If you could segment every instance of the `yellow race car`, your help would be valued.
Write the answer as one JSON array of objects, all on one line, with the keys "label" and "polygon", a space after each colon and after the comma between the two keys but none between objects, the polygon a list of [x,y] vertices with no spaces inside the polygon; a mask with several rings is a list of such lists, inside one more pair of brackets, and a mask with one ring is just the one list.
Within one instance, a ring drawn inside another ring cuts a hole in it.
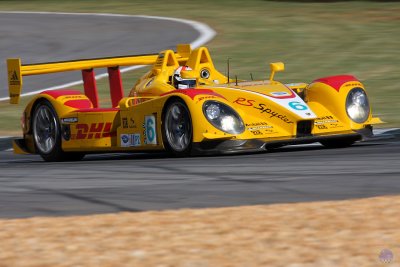
[{"label": "yellow race car", "polygon": [[[353,76],[345,75],[327,77],[318,79],[309,84],[305,83],[285,84],[274,80],[275,73],[284,70],[284,64],[280,62],[270,64],[271,70],[270,77],[264,80],[254,80],[246,81],[229,78],[229,67],[227,76],[216,70],[207,47],[202,47],[192,50],[189,44],[177,45],[177,51],[166,50],[154,55],[143,55],[23,65],[20,59],[7,59],[10,102],[17,105],[21,94],[23,76],[78,70],[82,72],[84,92],[77,90],[66,90],[44,91],[34,97],[25,108],[22,119],[23,138],[14,141],[14,153],[38,153],[45,161],[80,160],[87,153],[157,151],[165,150],[176,156],[254,151],[258,151],[290,144],[319,142],[328,147],[346,147],[372,133],[372,124],[381,123],[380,119],[372,117],[371,108],[363,84]],[[151,69],[136,82],[128,96],[124,96],[120,72],[120,66],[151,65]],[[112,107],[99,107],[94,68],[108,68]]]}]

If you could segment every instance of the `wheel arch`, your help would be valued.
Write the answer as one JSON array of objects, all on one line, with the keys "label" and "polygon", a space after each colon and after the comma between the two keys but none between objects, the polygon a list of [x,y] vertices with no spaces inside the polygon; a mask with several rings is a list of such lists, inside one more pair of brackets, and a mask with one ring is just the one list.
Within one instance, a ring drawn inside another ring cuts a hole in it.
[{"label": "wheel arch", "polygon": [[365,91],[368,98],[368,94],[364,86],[356,77],[349,75],[339,75],[337,76],[332,76],[318,79],[313,81],[306,89],[306,101],[319,103],[324,108],[337,117],[341,121],[350,127],[351,129],[356,130],[363,128],[365,124],[368,124],[372,117],[371,105],[370,108],[369,117],[365,123],[356,123],[349,118],[346,111],[346,99],[350,91],[355,88],[360,88]]},{"label": "wheel arch", "polygon": [[24,129],[24,133],[31,133],[32,127],[32,122],[31,118],[35,109],[39,103],[46,100],[51,104],[59,118],[68,113],[74,110],[81,108],[93,108],[93,105],[86,95],[77,90],[56,90],[52,91],[45,91],[35,96],[30,102],[24,110],[25,114],[29,119],[29,121],[25,121],[25,125],[30,128]]}]

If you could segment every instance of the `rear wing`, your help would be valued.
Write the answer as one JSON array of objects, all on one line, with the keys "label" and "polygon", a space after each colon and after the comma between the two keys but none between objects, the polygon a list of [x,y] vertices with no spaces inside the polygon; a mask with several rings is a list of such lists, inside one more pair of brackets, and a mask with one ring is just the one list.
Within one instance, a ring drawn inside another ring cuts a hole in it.
[{"label": "rear wing", "polygon": [[[7,59],[8,79],[8,85],[10,100],[10,104],[18,104],[22,92],[23,82],[23,77],[25,76],[45,74],[69,71],[82,71],[82,76],[85,93],[92,102],[94,107],[98,107],[98,98],[94,72],[93,69],[98,68],[107,68],[109,76],[110,90],[111,98],[113,106],[117,105],[119,100],[123,97],[123,90],[119,67],[122,66],[149,65],[155,64],[160,55],[158,54],[152,54],[148,55],[139,55],[115,57],[78,60],[55,62],[32,64],[22,64],[20,58],[13,58]],[[175,55],[178,62],[187,61],[192,49],[189,44],[178,44]]]}]

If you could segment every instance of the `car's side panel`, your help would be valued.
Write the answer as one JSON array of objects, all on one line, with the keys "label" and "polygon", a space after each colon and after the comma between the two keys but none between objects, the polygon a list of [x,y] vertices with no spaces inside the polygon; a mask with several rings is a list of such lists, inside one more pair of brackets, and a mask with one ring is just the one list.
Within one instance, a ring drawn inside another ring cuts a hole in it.
[{"label": "car's side panel", "polygon": [[116,130],[120,124],[119,111],[118,109],[81,109],[69,113],[61,118],[62,138],[62,147],[64,151],[106,151],[116,147]]}]

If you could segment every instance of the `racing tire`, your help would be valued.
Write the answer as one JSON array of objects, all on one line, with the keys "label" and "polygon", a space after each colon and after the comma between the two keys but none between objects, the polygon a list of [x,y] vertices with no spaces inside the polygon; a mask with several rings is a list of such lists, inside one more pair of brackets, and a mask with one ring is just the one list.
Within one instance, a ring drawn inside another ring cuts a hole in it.
[{"label": "racing tire", "polygon": [[358,139],[352,138],[344,138],[342,139],[336,139],[332,140],[320,141],[321,144],[327,148],[343,148],[348,147],[354,144]]},{"label": "racing tire", "polygon": [[80,160],[86,155],[78,152],[63,152],[61,145],[61,129],[59,119],[53,107],[49,101],[45,100],[41,100],[36,106],[32,114],[32,128],[33,140],[36,152],[47,162],[64,161],[75,161]]},{"label": "racing tire", "polygon": [[163,114],[162,123],[162,130],[163,142],[166,150],[174,156],[179,157],[189,156],[192,148],[193,132],[192,122],[190,112],[187,106],[183,100],[179,99],[174,99],[168,103]]}]

